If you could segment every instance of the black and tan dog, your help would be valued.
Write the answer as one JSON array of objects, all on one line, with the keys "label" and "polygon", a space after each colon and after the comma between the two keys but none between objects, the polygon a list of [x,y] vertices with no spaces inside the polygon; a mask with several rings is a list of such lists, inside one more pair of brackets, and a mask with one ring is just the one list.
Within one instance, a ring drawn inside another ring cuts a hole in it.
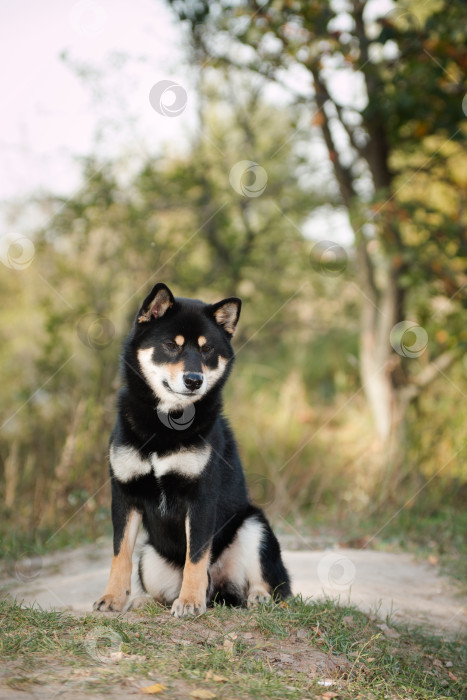
[{"label": "black and tan dog", "polygon": [[133,550],[141,519],[148,537],[139,559],[139,577],[143,590],[159,602],[172,604],[172,616],[202,613],[213,599],[239,605],[285,598],[291,594],[289,578],[282,561],[279,545],[265,516],[249,499],[234,437],[222,411],[222,389],[229,375],[234,357],[231,341],[240,314],[241,300],[229,298],[212,305],[196,300],[174,297],[166,285],[158,283],[144,301],[124,346],[122,362],[124,385],[120,392],[118,417],[110,441],[110,468],[112,488],[112,516],[114,532],[114,555],[108,584],[103,595],[94,605],[94,610],[121,611],[129,598]]}]

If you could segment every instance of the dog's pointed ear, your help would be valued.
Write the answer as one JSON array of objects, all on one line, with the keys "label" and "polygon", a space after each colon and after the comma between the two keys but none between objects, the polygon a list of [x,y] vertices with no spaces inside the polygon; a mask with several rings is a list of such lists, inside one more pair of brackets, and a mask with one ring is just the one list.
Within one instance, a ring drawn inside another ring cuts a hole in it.
[{"label": "dog's pointed ear", "polygon": [[137,324],[148,322],[153,318],[160,319],[173,305],[175,300],[169,288],[164,283],[157,283],[154,287],[149,295],[145,299],[137,316]]},{"label": "dog's pointed ear", "polygon": [[240,299],[235,297],[230,297],[210,306],[210,311],[214,318],[215,322],[225,330],[229,335],[233,336],[239,319],[242,303]]}]

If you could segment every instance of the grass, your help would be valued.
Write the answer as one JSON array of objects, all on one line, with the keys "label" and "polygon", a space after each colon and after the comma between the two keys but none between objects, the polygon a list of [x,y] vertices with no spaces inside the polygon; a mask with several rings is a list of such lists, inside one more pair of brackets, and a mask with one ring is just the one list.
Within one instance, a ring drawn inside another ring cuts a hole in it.
[{"label": "grass", "polygon": [[57,528],[39,528],[33,531],[24,531],[17,529],[13,530],[8,528],[7,524],[3,524],[4,529],[0,534],[1,547],[0,552],[0,562],[3,562],[7,569],[15,564],[18,560],[35,555],[40,556],[67,549],[88,544],[93,544],[101,537],[112,538],[112,527],[108,512],[106,519],[97,525],[93,522],[86,523],[80,527],[73,528],[69,527],[61,529],[57,535]]},{"label": "grass", "polygon": [[159,697],[189,698],[194,691],[210,691],[204,697],[231,698],[362,698],[409,698],[422,700],[465,697],[466,648],[460,640],[448,641],[401,627],[379,628],[380,621],[349,606],[339,606],[330,600],[309,604],[297,597],[284,604],[262,606],[252,611],[217,606],[199,618],[177,621],[170,617],[167,609],[154,605],[139,612],[123,615],[89,615],[79,618],[60,612],[47,612],[34,607],[25,608],[5,600],[0,603],[0,649],[9,688],[26,689],[36,684],[45,685],[50,692],[84,692],[115,697],[124,692],[159,683],[165,686]]}]

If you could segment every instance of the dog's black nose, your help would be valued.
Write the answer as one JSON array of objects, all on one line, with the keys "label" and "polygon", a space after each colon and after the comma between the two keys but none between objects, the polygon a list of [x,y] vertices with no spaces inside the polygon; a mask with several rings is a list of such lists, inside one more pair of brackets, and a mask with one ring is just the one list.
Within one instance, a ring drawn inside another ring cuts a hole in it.
[{"label": "dog's black nose", "polygon": [[184,374],[183,378],[186,386],[190,391],[194,391],[198,389],[202,385],[203,381],[203,375],[200,373],[190,372]]}]

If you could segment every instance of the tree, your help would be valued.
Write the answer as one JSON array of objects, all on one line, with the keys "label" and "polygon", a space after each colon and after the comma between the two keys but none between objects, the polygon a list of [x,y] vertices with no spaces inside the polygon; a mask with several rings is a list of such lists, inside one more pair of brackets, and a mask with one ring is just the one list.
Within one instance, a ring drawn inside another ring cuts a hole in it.
[{"label": "tree", "polygon": [[[248,71],[285,86],[291,93],[299,75],[301,89],[293,96],[298,109],[307,111],[314,128],[320,129],[342,202],[346,207],[355,238],[356,273],[362,294],[360,346],[360,369],[362,385],[372,411],[377,432],[386,448],[393,445],[392,459],[399,464],[408,406],[461,356],[459,313],[467,279],[465,270],[467,181],[465,170],[466,99],[465,69],[467,65],[465,9],[462,1],[425,3],[418,11],[415,2],[396,2],[392,14],[377,18],[377,4],[367,0],[239,1],[172,0],[171,4],[191,31],[196,60],[243,72]],[[360,85],[361,104],[344,102],[337,93],[335,79],[339,75]],[[433,323],[434,300],[445,299],[444,311]],[[440,321],[450,325],[451,332],[438,333]],[[413,313],[418,321],[407,327]]]}]

